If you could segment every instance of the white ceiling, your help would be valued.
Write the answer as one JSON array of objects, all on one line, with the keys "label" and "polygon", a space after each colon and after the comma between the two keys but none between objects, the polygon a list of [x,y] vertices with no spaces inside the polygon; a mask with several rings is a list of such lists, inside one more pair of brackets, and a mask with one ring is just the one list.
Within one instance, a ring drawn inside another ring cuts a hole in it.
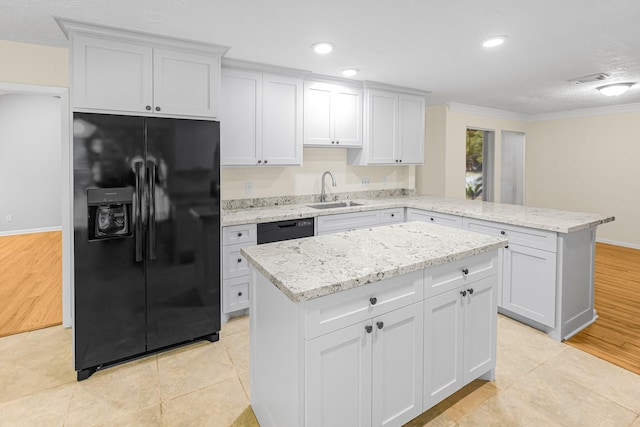
[{"label": "white ceiling", "polygon": [[[227,57],[309,70],[317,73],[337,76],[344,67],[360,68],[359,80],[370,80],[431,91],[427,99],[429,104],[456,102],[528,114],[537,114],[640,102],[640,83],[623,96],[609,98],[599,94],[594,88],[604,83],[572,84],[568,79],[601,72],[612,75],[606,82],[640,82],[640,0],[287,0],[0,0],[0,39],[66,47],[67,40],[51,16],[57,16],[231,46]],[[490,50],[481,47],[481,40],[496,34],[508,34],[508,41],[501,47]],[[334,52],[327,56],[319,56],[310,49],[311,44],[323,40],[335,42]]]}]

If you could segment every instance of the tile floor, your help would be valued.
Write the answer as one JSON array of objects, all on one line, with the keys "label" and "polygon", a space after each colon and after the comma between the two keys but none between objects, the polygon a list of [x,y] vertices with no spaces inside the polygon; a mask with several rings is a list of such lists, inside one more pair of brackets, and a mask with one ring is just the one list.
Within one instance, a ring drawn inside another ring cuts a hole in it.
[{"label": "tile floor", "polygon": [[[0,338],[0,426],[235,426],[257,426],[249,405],[248,317],[239,317],[222,326],[222,339],[216,343],[199,343],[98,372],[88,380],[78,383],[71,365],[71,331],[58,327]],[[411,422],[407,426],[640,426],[640,376],[563,344],[555,342],[538,332],[500,315],[498,322],[498,348],[496,382],[476,381]]]}]

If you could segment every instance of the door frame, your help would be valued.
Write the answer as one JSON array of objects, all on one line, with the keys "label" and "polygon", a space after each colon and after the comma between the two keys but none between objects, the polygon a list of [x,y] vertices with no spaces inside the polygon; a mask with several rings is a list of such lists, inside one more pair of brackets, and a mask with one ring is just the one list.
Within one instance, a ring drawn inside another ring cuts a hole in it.
[{"label": "door frame", "polygon": [[72,120],[69,99],[69,88],[65,87],[35,85],[18,83],[0,82],[0,92],[7,92],[28,95],[41,95],[57,97],[60,99],[61,127],[61,133],[60,137],[62,158],[61,163],[61,203],[62,249],[62,321],[64,327],[72,327],[72,306],[73,296],[72,292],[73,272],[73,250],[72,183],[71,120]]}]

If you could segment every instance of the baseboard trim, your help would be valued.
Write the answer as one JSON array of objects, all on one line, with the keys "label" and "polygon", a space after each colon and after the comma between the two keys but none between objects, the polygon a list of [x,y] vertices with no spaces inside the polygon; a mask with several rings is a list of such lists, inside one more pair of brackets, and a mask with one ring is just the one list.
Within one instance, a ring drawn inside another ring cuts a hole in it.
[{"label": "baseboard trim", "polygon": [[18,230],[4,231],[0,231],[0,236],[6,236],[26,234],[30,234],[43,232],[62,231],[62,226],[56,227],[48,227],[29,229]]},{"label": "baseboard trim", "polygon": [[596,242],[608,244],[625,247],[635,249],[640,249],[640,244],[629,243],[627,242],[623,242],[607,239],[598,238],[597,237]]}]

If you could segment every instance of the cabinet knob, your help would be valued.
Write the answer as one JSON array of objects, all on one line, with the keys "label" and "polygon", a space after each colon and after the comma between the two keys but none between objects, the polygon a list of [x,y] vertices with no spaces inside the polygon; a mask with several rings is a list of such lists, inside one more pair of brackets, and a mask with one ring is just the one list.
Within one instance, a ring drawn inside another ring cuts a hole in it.
[{"label": "cabinet knob", "polygon": [[396,215],[392,213],[390,216],[391,216],[392,218]]},{"label": "cabinet knob", "polygon": [[244,294],[241,292],[242,291],[238,292],[238,296],[240,297]]},{"label": "cabinet knob", "polygon": [[469,288],[471,289],[468,289],[469,294],[472,295],[474,291],[473,288]]},{"label": "cabinet knob", "polygon": [[371,297],[370,300],[371,305],[376,305],[377,301],[377,298],[375,297]]},{"label": "cabinet knob", "polygon": [[267,164],[268,161],[266,160],[264,160],[264,164]]},{"label": "cabinet knob", "polygon": [[238,232],[237,235],[238,237],[242,237],[243,233],[242,232]]},{"label": "cabinet knob", "polygon": [[384,323],[382,321],[378,321],[377,323],[376,321],[376,324],[378,328],[378,329],[382,329],[384,327]]},{"label": "cabinet knob", "polygon": [[155,109],[155,111],[161,111],[161,108],[158,106],[156,106]]},{"label": "cabinet knob", "polygon": [[258,160],[257,163],[260,164],[262,163],[262,160]]},{"label": "cabinet knob", "polygon": [[431,216],[430,221],[434,221],[434,218],[432,217]]},{"label": "cabinet knob", "polygon": [[151,110],[151,106],[148,105],[145,107],[147,111],[150,111]]},{"label": "cabinet knob", "polygon": [[400,158],[399,162],[401,163],[402,161]]},{"label": "cabinet knob", "polygon": [[503,229],[500,233],[502,234],[500,235],[506,235],[506,233]]},{"label": "cabinet knob", "polygon": [[336,144],[339,144],[340,142],[341,141],[336,141]]},{"label": "cabinet knob", "polygon": [[336,142],[335,141],[331,141],[331,144],[335,144]]},{"label": "cabinet knob", "polygon": [[396,163],[399,162],[397,159],[395,161]]},{"label": "cabinet knob", "polygon": [[241,263],[242,261],[241,257],[240,259],[239,257],[237,260],[238,263]]},{"label": "cabinet knob", "polygon": [[463,291],[460,291],[460,294],[464,297],[465,297],[467,293],[464,289]]},{"label": "cabinet knob", "polygon": [[373,329],[371,325],[367,325],[366,324],[365,329],[367,333],[371,333]]},{"label": "cabinet knob", "polygon": [[509,248],[508,244],[506,247],[505,245],[505,249],[508,249]]},{"label": "cabinet knob", "polygon": [[465,276],[468,275],[469,271],[467,268],[466,268],[462,269],[463,276],[464,274]]}]

